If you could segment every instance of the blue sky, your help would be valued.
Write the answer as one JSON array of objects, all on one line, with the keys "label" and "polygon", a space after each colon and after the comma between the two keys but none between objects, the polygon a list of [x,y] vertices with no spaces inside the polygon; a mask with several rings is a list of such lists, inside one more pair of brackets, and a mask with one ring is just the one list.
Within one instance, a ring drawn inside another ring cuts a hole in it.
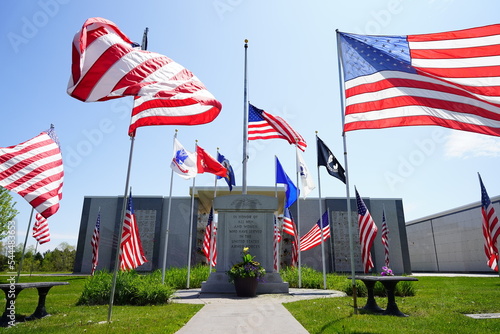
[{"label": "blue sky", "polygon": [[[211,123],[198,126],[167,126],[138,128],[131,173],[131,185],[135,196],[161,195],[168,196],[174,131],[178,129],[178,139],[186,149],[194,150],[195,141],[214,156],[218,147],[235,168],[237,186],[242,184],[241,163],[242,157],[244,40],[248,38],[248,99],[257,107],[284,118],[305,138],[309,146],[303,156],[317,183],[315,131],[344,165],[341,129],[341,108],[335,30],[364,34],[403,35],[446,31],[498,23],[499,1],[474,2],[454,0],[402,1],[300,1],[222,0],[122,1],[39,0],[35,1],[5,1],[0,4],[3,78],[1,147],[15,145],[39,134],[53,123],[60,140],[66,173],[60,210],[49,219],[52,241],[40,249],[53,249],[63,241],[76,246],[84,196],[123,196],[130,143],[127,133],[132,100],[127,98],[97,103],[84,103],[67,96],[66,90],[70,72],[72,38],[88,17],[102,17],[114,22],[133,40],[140,42],[145,28],[149,28],[149,50],[164,54],[192,71],[223,105],[222,113]],[[500,139],[436,127],[406,127],[378,130],[355,131],[347,133],[348,168],[352,197],[355,185],[362,197],[387,198],[402,198],[407,221],[479,201],[480,193],[477,171],[481,176],[491,197],[500,194],[498,171]],[[286,172],[295,180],[295,149],[282,139],[250,142],[247,182],[249,186],[274,186],[274,155],[278,156]],[[321,189],[323,197],[345,197],[345,186],[321,169]],[[31,208],[22,198],[13,194],[20,213],[17,218],[18,242],[23,242]],[[176,196],[187,196],[192,181],[174,177],[172,193]],[[196,186],[212,186],[215,180],[211,174],[200,174],[196,181]],[[308,197],[318,197],[317,187]],[[29,237],[28,245],[34,245],[34,239]]]}]

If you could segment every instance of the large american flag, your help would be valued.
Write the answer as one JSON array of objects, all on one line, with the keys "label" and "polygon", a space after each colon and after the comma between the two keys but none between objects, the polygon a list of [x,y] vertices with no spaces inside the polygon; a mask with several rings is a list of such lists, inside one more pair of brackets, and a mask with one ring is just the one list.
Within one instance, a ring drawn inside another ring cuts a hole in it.
[{"label": "large american flag", "polygon": [[385,266],[390,267],[389,250],[389,244],[388,240],[389,228],[388,230],[385,214],[385,210],[383,211],[382,220],[381,237],[381,241],[384,247],[384,256]]},{"label": "large american flag", "polygon": [[194,74],[169,58],[157,53],[142,50],[134,43],[111,21],[101,18],[90,18],[84,22],[82,29],[74,36],[72,51],[72,69],[67,91],[70,96],[85,102],[103,101],[124,96],[134,96],[134,105],[128,134],[134,136],[137,127],[153,125],[194,125],[208,123],[215,119],[221,111],[221,105]]},{"label": "large american flag", "polygon": [[92,253],[91,274],[92,275],[94,274],[98,264],[98,253],[100,237],[100,222],[101,218],[100,215],[100,211],[97,216],[97,218],[95,226],[91,240]]},{"label": "large american flag", "polygon": [[215,266],[217,258],[216,237],[216,230],[213,221],[213,208],[211,208],[208,219],[207,224],[205,231],[203,245],[203,252],[205,255],[211,266]]},{"label": "large american flag", "polygon": [[281,117],[270,114],[250,104],[249,104],[248,127],[248,140],[267,139],[271,139],[275,138],[288,140],[287,141],[291,144],[296,146],[304,152],[307,146],[304,138],[297,132],[283,119]]},{"label": "large american flag", "polygon": [[127,207],[123,228],[123,231],[121,239],[120,266],[120,270],[131,270],[147,262],[142,246],[136,219],[134,212],[132,200],[132,195],[130,194],[128,198]]},{"label": "large american flag", "polygon": [[[330,237],[331,233],[330,232],[330,228],[328,216],[328,211],[326,211],[322,216],[321,220],[314,224],[310,231],[300,238],[300,251],[305,251],[313,248],[321,244],[322,240],[326,240]],[[321,238],[321,234],[323,234],[323,239]]]},{"label": "large american flag", "polygon": [[500,39],[500,25],[494,25],[441,33],[401,36],[376,36],[358,35],[340,32],[337,35],[340,40],[345,86],[346,109],[344,131],[419,125],[436,125],[449,128],[486,134],[500,136],[500,50],[498,46]]},{"label": "large american flag", "polygon": [[50,129],[29,140],[18,145],[4,148],[0,148],[0,186],[5,188],[18,194],[28,201],[32,207],[44,217],[48,218],[59,210],[59,202],[62,198],[62,194],[63,178],[64,174],[62,157],[56,134],[52,126]]},{"label": "large american flag", "polygon": [[293,237],[292,241],[291,264],[293,266],[297,266],[298,260],[298,256],[299,252],[297,240],[298,239],[298,235],[296,226],[292,216],[288,208],[285,208],[284,211],[283,222],[283,226],[282,228],[283,232],[288,234],[292,236]]},{"label": "large american flag", "polygon": [[498,244],[498,238],[500,234],[500,223],[494,208],[483,184],[480,174],[479,178],[481,189],[481,199],[482,227],[484,239],[484,249],[487,260],[487,265],[493,270],[498,272],[498,263],[499,259]]},{"label": "large american flag", "polygon": [[50,235],[48,223],[47,219],[42,216],[41,214],[37,213],[35,217],[35,223],[33,227],[33,237],[37,240],[40,245],[50,241]]},{"label": "large american flag", "polygon": [[373,220],[370,213],[361,197],[360,197],[358,192],[356,189],[356,195],[358,214],[359,236],[361,247],[361,252],[364,270],[365,273],[368,273],[370,269],[374,267],[371,254],[371,249],[374,241],[377,234],[378,229]]}]

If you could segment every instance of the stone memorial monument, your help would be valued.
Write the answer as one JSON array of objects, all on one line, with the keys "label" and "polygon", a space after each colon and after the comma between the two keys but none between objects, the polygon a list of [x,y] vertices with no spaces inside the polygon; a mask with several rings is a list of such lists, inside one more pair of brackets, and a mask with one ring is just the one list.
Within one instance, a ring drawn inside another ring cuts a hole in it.
[{"label": "stone memorial monument", "polygon": [[274,214],[278,206],[278,198],[260,195],[229,195],[214,198],[214,210],[218,212],[217,239],[217,257],[216,272],[212,272],[207,281],[202,283],[201,293],[235,293],[234,285],[228,281],[227,271],[235,264],[241,261],[242,252],[244,247],[249,247],[249,251],[266,270],[266,274],[263,280],[258,284],[257,293],[289,293],[289,284],[282,281],[280,274],[273,269],[273,246]]}]

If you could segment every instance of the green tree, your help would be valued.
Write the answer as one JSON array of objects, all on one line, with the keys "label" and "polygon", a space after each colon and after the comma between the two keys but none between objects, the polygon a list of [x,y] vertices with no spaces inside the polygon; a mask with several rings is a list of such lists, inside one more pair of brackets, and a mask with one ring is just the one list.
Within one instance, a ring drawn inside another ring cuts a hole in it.
[{"label": "green tree", "polygon": [[13,202],[13,198],[10,194],[8,190],[0,186],[0,240],[7,236],[8,228],[8,223],[14,219],[19,212],[14,208],[16,202]]}]

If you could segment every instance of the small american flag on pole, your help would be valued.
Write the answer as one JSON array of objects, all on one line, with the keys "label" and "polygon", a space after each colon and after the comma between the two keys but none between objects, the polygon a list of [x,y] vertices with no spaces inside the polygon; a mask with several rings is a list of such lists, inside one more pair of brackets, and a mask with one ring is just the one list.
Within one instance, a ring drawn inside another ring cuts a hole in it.
[{"label": "small american flag on pole", "polygon": [[63,178],[64,174],[62,157],[56,134],[52,126],[50,129],[29,140],[18,145],[4,148],[0,148],[0,186],[12,191],[23,197],[38,212],[45,218],[48,218],[59,210],[59,202],[62,198],[62,194]]},{"label": "small american flag on pole", "polygon": [[292,241],[291,264],[293,267],[297,266],[298,260],[298,256],[299,252],[297,240],[298,236],[297,229],[295,223],[291,214],[288,208],[284,208],[283,225],[283,232],[288,234],[292,236],[293,237]]},{"label": "small american flag on pole", "polygon": [[343,71],[346,103],[344,131],[405,126],[435,125],[460,130],[500,136],[500,69],[498,40],[500,36],[500,24],[447,32],[402,36],[371,36],[338,32]]},{"label": "small american flag on pole", "polygon": [[358,213],[359,235],[364,272],[367,273],[374,267],[371,254],[371,249],[375,238],[377,234],[378,229],[373,220],[364,202],[360,196],[357,190],[355,190],[357,203]]},{"label": "small american flag on pole", "polygon": [[101,218],[100,215],[100,211],[99,211],[96,222],[91,241],[92,253],[92,258],[91,275],[94,275],[96,269],[98,264],[98,253],[100,237],[100,222]]},{"label": "small american flag on pole", "polygon": [[274,224],[273,245],[273,256],[274,262],[273,260],[274,266],[274,270],[278,271],[279,269],[280,256],[279,251],[279,245],[281,241],[281,235],[278,220],[275,215],[274,220]]},{"label": "small american flag on pole", "polygon": [[120,264],[120,269],[124,271],[134,269],[147,262],[147,260],[144,254],[137,224],[136,218],[134,212],[131,193],[129,194],[127,205],[127,209],[123,226],[123,231],[121,241]]},{"label": "small american flag on pole", "polygon": [[389,250],[389,246],[388,237],[389,231],[387,225],[385,214],[385,210],[384,209],[382,219],[381,240],[384,247],[384,254],[385,266],[390,267]]},{"label": "small american flag on pole", "polygon": [[[310,231],[300,238],[300,250],[303,251],[311,249],[321,244],[322,240],[327,240],[330,236],[330,227],[328,217],[328,211],[326,211],[322,216],[321,220],[314,224]],[[323,239],[321,238],[321,234],[323,234]]]},{"label": "small american flag on pole", "polygon": [[498,272],[498,263],[499,259],[498,246],[498,238],[500,234],[500,222],[482,181],[481,177],[478,173],[481,187],[481,201],[482,225],[484,240],[484,249],[487,260],[487,265],[493,270]]},{"label": "small american flag on pole", "polygon": [[35,223],[33,227],[33,236],[38,242],[41,245],[45,243],[50,241],[50,235],[48,223],[47,219],[42,216],[41,214],[37,213],[35,217]]},{"label": "small american flag on pole", "polygon": [[208,219],[204,237],[203,246],[203,252],[205,255],[211,266],[215,266],[217,262],[216,263],[217,258],[216,237],[216,230],[214,226],[213,219],[213,208],[211,208]]},{"label": "small american flag on pole", "polygon": [[304,152],[307,146],[307,145],[303,137],[297,132],[283,119],[281,117],[270,114],[250,104],[249,104],[248,127],[248,140],[267,139],[271,139],[275,138],[288,140],[287,141],[291,144],[296,146]]},{"label": "small american flag on pole", "polygon": [[134,137],[136,128],[143,126],[158,125],[193,125],[209,123],[217,117],[221,110],[221,105],[194,74],[169,58],[160,54],[142,50],[134,43],[111,21],[99,17],[87,19],[81,29],[74,37],[72,51],[72,69],[67,91],[70,96],[85,102],[103,101],[124,96],[134,96],[134,105],[128,134]]}]

